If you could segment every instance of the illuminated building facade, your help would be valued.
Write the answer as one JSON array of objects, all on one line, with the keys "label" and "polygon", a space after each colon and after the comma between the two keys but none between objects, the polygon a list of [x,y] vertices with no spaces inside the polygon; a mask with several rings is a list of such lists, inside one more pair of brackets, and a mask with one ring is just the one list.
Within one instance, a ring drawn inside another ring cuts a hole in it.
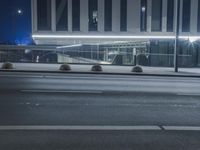
[{"label": "illuminated building facade", "polygon": [[[32,0],[32,35],[36,44],[65,46],[84,45],[96,46],[98,50],[111,51],[123,52],[126,51],[137,55],[144,54],[147,60],[144,60],[144,65],[155,66],[173,66],[174,43],[176,30],[177,6],[177,0]],[[200,53],[198,43],[199,38],[200,39],[200,0],[181,0],[179,36],[180,42],[179,47],[179,62],[180,66],[198,66],[200,63]]]}]

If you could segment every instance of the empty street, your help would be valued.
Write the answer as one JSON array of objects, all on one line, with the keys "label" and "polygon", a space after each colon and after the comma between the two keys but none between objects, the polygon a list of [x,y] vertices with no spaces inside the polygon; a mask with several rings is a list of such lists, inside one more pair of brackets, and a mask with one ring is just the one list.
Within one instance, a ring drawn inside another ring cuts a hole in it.
[{"label": "empty street", "polygon": [[198,150],[200,146],[200,84],[199,78],[191,78],[144,76],[91,75],[87,74],[77,75],[79,74],[64,74],[12,73],[0,72],[0,149],[10,150],[43,149],[53,150],[80,149],[87,149],[130,150],[134,149],[141,150],[169,149],[176,150],[189,149]]}]

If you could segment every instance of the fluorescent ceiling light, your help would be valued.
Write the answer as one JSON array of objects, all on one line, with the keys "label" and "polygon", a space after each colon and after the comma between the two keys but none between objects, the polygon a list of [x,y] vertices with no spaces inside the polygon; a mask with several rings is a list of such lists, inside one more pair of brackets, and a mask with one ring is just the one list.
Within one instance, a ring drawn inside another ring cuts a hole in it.
[{"label": "fluorescent ceiling light", "polygon": [[43,34],[35,34],[31,36],[34,38],[46,38],[51,39],[55,38],[60,39],[175,39],[175,36],[126,36],[120,35],[122,36],[108,35],[51,35],[45,34],[47,35]]},{"label": "fluorescent ceiling light", "polygon": [[68,48],[77,47],[81,47],[83,45],[81,44],[75,44],[77,45],[72,45],[62,46],[56,47],[57,49]]},{"label": "fluorescent ceiling light", "polygon": [[[126,36],[120,35],[122,36],[117,35],[119,36],[111,35],[56,35],[40,34],[33,34],[32,37],[38,39],[36,38],[41,39],[119,39],[117,40],[122,39],[126,39],[124,40],[131,39],[175,39],[175,36]],[[179,36],[179,39],[185,39],[191,41],[189,42],[194,42],[198,40],[200,40],[200,36]],[[57,48],[63,48],[72,47],[72,44],[71,46],[59,47]],[[77,45],[73,45],[73,47],[82,46],[79,44]]]}]

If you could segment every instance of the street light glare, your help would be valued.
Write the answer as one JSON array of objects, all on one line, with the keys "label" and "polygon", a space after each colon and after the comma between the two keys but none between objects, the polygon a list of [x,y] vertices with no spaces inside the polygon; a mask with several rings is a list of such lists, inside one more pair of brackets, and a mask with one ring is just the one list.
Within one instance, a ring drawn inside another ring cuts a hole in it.
[{"label": "street light glare", "polygon": [[193,43],[199,39],[194,37],[189,37],[190,44],[191,43]]},{"label": "street light glare", "polygon": [[18,9],[17,12],[18,14],[22,14],[22,10],[20,9]]},{"label": "street light glare", "polygon": [[146,7],[143,6],[142,8],[142,12],[145,12],[146,11]]}]

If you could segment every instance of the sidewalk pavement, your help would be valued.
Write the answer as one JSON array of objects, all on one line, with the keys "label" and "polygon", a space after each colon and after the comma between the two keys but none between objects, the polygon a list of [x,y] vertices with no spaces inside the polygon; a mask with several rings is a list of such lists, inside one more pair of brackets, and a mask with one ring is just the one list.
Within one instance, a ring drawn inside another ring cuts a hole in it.
[{"label": "sidewalk pavement", "polygon": [[[15,63],[13,64],[15,69],[9,70],[4,70],[0,69],[0,71],[19,72],[37,72],[56,73],[69,73],[90,74],[107,74],[130,75],[134,75],[153,76],[170,76],[189,77],[199,77],[200,79],[200,68],[179,68],[179,72],[178,73],[174,72],[174,68],[158,67],[149,67],[143,66],[143,73],[135,73],[131,72],[133,66],[124,66],[106,65],[102,65],[103,71],[101,72],[92,72],[91,69],[92,65],[90,65],[84,64],[86,65],[80,64],[72,64],[70,65],[72,70],[70,71],[61,71],[59,70],[60,64],[48,64],[30,63]],[[0,66],[2,66],[2,63],[0,63]]]}]

